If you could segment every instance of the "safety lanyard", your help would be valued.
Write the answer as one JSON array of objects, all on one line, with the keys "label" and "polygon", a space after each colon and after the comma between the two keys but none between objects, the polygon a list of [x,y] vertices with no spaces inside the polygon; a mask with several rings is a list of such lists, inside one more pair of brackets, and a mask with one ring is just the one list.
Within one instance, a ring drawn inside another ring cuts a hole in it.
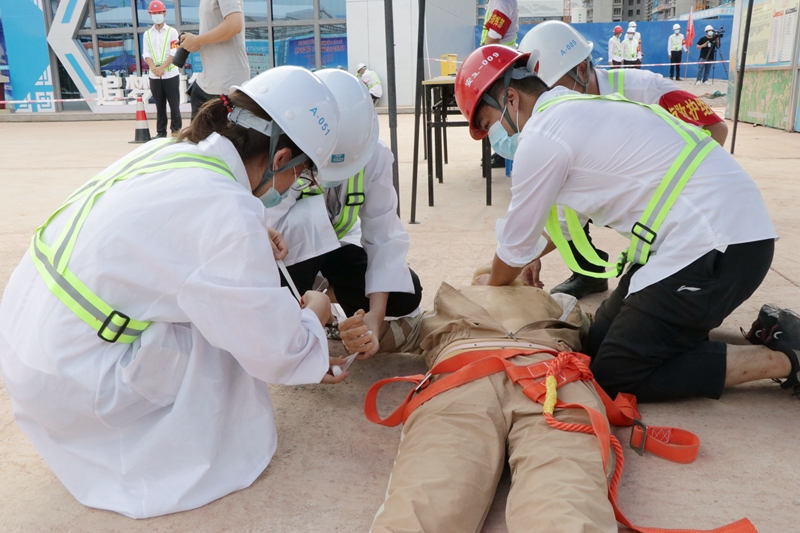
[{"label": "safety lanyard", "polygon": [[660,106],[643,104],[626,99],[618,93],[605,96],[589,95],[565,95],[548,100],[537,111],[542,112],[556,104],[572,100],[607,100],[631,103],[650,109],[669,124],[686,142],[685,146],[662,179],[639,220],[632,226],[629,249],[621,254],[616,263],[603,260],[589,242],[575,211],[565,206],[564,209],[568,230],[573,243],[580,254],[590,263],[598,267],[612,269],[604,272],[590,272],[580,267],[561,229],[557,206],[552,206],[546,225],[547,232],[566,262],[567,266],[577,273],[596,278],[608,278],[620,275],[626,262],[641,264],[646,263],[659,229],[687,182],[711,150],[718,145],[706,131],[687,124],[671,115]]},{"label": "safety lanyard", "polygon": [[[165,140],[153,143],[144,152],[122,160],[115,168],[97,175],[71,195],[36,231],[32,239],[31,253],[34,264],[50,290],[76,315],[98,332],[99,337],[108,342],[132,343],[151,323],[136,320],[110,306],[78,279],[67,267],[80,231],[97,199],[115,184],[143,174],[185,168],[200,168],[213,171],[231,179],[235,179],[228,166],[219,159],[188,153],[175,153],[162,157],[155,157],[164,149],[173,145],[173,141]],[[75,202],[79,202],[56,240],[49,246],[42,240],[45,230],[58,214]]]},{"label": "safety lanyard", "polygon": [[352,177],[347,181],[345,198],[342,206],[342,210],[337,221],[333,225],[334,230],[340,240],[350,231],[358,217],[360,206],[365,202],[364,185],[364,170],[362,169],[358,175]]},{"label": "safety lanyard", "polygon": [[[148,41],[148,45],[151,51],[154,55],[154,59],[156,66],[161,66],[165,62],[167,53],[167,49],[169,45],[169,33],[171,28],[165,24],[164,27],[166,33],[163,44],[160,58],[155,55],[156,51],[154,50],[151,37],[150,30],[146,32],[147,37]],[[176,67],[173,65],[171,65],[164,70],[166,71],[171,71]],[[152,31],[155,28],[151,28]]]}]

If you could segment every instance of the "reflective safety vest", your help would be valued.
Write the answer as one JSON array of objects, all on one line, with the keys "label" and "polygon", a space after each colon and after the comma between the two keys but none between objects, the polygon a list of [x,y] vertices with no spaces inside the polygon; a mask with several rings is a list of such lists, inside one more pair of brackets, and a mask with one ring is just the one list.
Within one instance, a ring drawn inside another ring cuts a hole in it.
[{"label": "reflective safety vest", "polygon": [[[166,34],[160,56],[156,54],[158,53],[153,47],[150,31],[149,29],[145,34],[152,54],[155,66],[161,66],[166,60],[169,44],[170,27],[165,24],[164,27]],[[178,67],[172,64],[165,69],[165,73],[173,70]]]},{"label": "reflective safety vest", "polygon": [[608,278],[620,275],[626,262],[644,265],[648,260],[651,248],[657,236],[657,232],[686,184],[697,168],[713,148],[720,145],[709,136],[707,131],[688,124],[673,116],[661,107],[656,105],[648,105],[626,99],[617,93],[606,96],[586,95],[566,95],[553,98],[542,105],[537,111],[542,112],[554,105],[573,100],[590,100],[594,99],[624,102],[642,106],[653,111],[670,125],[687,143],[662,179],[641,217],[632,227],[629,249],[621,253],[616,263],[608,262],[601,259],[589,242],[576,212],[568,207],[564,208],[568,230],[573,243],[580,254],[591,264],[611,270],[603,272],[592,272],[582,269],[578,264],[562,231],[556,206],[552,206],[546,225],[547,232],[569,268],[578,273],[595,278]]},{"label": "reflective safety vest", "polygon": [[[375,72],[370,70],[368,70],[364,72],[369,72],[372,76],[375,81],[372,83],[367,85],[368,90],[369,90],[378,85],[381,85],[381,82],[379,78]],[[363,75],[359,75],[358,78],[361,79]]]},{"label": "reflective safety vest", "polygon": [[625,69],[619,68],[621,69],[613,69],[608,71],[608,77],[611,88],[612,93],[618,93],[623,96],[625,95],[624,90],[624,79]]},{"label": "reflective safety vest", "polygon": [[674,34],[669,37],[669,47],[670,51],[681,51],[683,46],[684,41],[682,33],[677,35]]},{"label": "reflective safety vest", "polygon": [[[115,169],[100,173],[72,194],[36,231],[32,239],[31,253],[34,264],[51,292],[56,296],[73,312],[96,331],[100,338],[108,342],[132,343],[151,323],[136,320],[109,305],[93,292],[67,267],[82,226],[98,198],[115,184],[140,175],[161,171],[186,168],[200,168],[213,171],[231,179],[235,179],[229,167],[222,160],[190,153],[174,153],[159,158],[159,153],[175,141],[166,140],[154,143],[141,153],[123,160]],[[43,240],[43,234],[55,217],[69,206],[77,202],[77,207],[65,224],[58,238],[49,246]]]},{"label": "reflective safety vest", "polygon": [[[362,169],[358,174],[347,180],[345,197],[338,220],[333,224],[333,228],[339,240],[345,237],[352,228],[358,217],[360,206],[365,202],[364,183],[364,170]],[[307,187],[302,190],[300,198],[318,195],[322,193],[321,189],[317,187]],[[335,191],[339,193],[337,186]]]},{"label": "reflective safety vest", "polygon": [[622,45],[623,59],[629,61],[635,61],[638,57],[639,42],[636,38],[632,39],[625,37],[622,41]]}]

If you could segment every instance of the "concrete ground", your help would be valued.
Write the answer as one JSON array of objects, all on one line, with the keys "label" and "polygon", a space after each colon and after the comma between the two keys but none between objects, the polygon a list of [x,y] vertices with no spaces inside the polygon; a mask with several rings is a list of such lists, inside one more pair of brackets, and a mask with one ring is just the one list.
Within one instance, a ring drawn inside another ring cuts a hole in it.
[{"label": "concrete ground", "polygon": [[[66,491],[14,422],[8,396],[0,389],[0,532],[303,532],[366,531],[383,497],[398,442],[399,429],[371,425],[361,411],[366,389],[379,378],[425,371],[423,362],[410,356],[390,355],[355,364],[347,381],[337,386],[272,387],[280,445],[270,465],[251,487],[192,511],[137,522],[114,513],[83,507]],[[703,441],[697,462],[682,466],[650,456],[640,457],[626,447],[626,463],[619,497],[620,507],[634,523],[648,526],[712,528],[748,516],[762,533],[796,532],[800,505],[800,467],[797,444],[800,403],[768,380],[728,390],[720,401],[702,399],[644,406],[641,410],[646,423],[681,426],[697,433]],[[0,191],[0,290],[30,243],[31,234],[70,192],[95,173],[133,148],[134,121],[69,123],[0,123]],[[416,225],[407,225],[412,240],[408,259],[425,286],[423,305],[428,308],[440,281],[459,286],[469,283],[473,269],[491,260],[495,244],[494,221],[503,216],[510,197],[509,181],[498,168],[493,174],[494,206],[484,206],[484,185],[479,166],[479,147],[462,127],[449,132],[450,164],[445,166],[444,183],[436,185],[436,205],[428,208],[423,182],[420,187]],[[759,184],[781,236],[771,271],[759,291],[723,324],[729,330],[747,329],[764,301],[798,309],[800,300],[800,238],[799,181],[800,136],[744,124],[739,128],[736,158]],[[402,220],[408,221],[412,162],[413,116],[399,116],[399,136]],[[483,532],[505,532],[504,501],[510,481],[506,472]],[[546,258],[542,278],[549,288],[569,276],[562,262],[555,256]],[[603,250],[620,250],[625,241],[608,229],[592,231]],[[384,414],[399,402],[405,391],[398,387],[382,395]],[[581,303],[592,311],[605,295],[593,295]],[[388,141],[388,121],[381,115],[382,137]],[[622,428],[615,433],[626,443],[629,431]]]}]

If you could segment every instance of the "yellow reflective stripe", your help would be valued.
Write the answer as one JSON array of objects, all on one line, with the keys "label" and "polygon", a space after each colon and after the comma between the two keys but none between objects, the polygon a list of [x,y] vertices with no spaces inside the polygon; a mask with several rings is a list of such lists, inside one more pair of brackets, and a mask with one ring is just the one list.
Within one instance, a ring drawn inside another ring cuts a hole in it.
[{"label": "yellow reflective stripe", "polygon": [[[169,45],[170,27],[165,24],[164,23],[164,27],[166,31],[166,35],[163,44],[160,58],[155,56],[156,52],[153,47],[149,29],[146,33],[149,48],[151,52],[154,56],[153,58],[156,66],[160,66],[165,62],[167,53],[167,49]],[[177,67],[171,65],[165,69],[165,72],[170,71]]]},{"label": "yellow reflective stripe", "polygon": [[[660,227],[689,179],[711,150],[718,145],[707,133],[687,124],[668,113],[661,107],[628,100],[619,94],[615,93],[607,96],[585,95],[565,95],[550,99],[538,108],[536,112],[542,112],[554,105],[565,101],[601,99],[631,103],[645,107],[653,111],[664,120],[682,137],[686,144],[657,187],[640,219],[632,227],[629,249],[622,259],[639,264],[645,264]],[[612,272],[596,273],[586,271],[578,267],[577,263],[561,230],[556,207],[552,207],[546,226],[549,235],[568,265],[573,271],[589,276],[599,278],[611,277]],[[611,267],[611,263],[604,262],[596,253],[586,238],[576,214],[570,208],[565,208],[568,229],[576,248],[587,261],[598,266]],[[621,273],[623,261],[616,263],[616,273]],[[609,75],[609,82],[615,87],[611,71]]]},{"label": "yellow reflective stripe", "polygon": [[[146,173],[182,168],[200,168],[209,170],[235,180],[230,170],[223,161],[210,157],[187,153],[172,154],[162,160],[151,159],[166,144],[161,144],[153,150],[125,162],[120,170],[103,179],[96,179],[93,187],[83,186],[84,191],[79,195],[71,195],[72,200],[65,204],[54,213],[43,226],[37,229],[32,238],[31,251],[34,264],[48,287],[71,311],[98,332],[102,339],[112,342],[131,343],[150,324],[124,316],[107,304],[80,281],[67,267],[80,230],[96,199],[116,183]],[[61,239],[56,246],[48,247],[42,239],[46,227],[63,208],[81,197],[85,197],[83,204],[68,221],[66,232],[62,232]]]},{"label": "yellow reflective stripe", "polygon": [[[363,182],[364,172],[362,168],[358,175],[352,177],[348,180],[345,197],[339,219],[333,226],[338,238],[341,239],[348,233],[355,223],[360,209],[360,205],[365,201]],[[351,198],[355,199],[350,203]]]}]

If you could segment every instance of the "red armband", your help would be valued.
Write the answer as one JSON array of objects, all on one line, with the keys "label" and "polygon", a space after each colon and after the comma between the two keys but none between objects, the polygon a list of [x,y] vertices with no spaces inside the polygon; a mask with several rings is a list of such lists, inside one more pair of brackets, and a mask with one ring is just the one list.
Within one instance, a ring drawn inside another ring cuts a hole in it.
[{"label": "red armband", "polygon": [[511,19],[506,15],[500,11],[494,10],[491,15],[486,21],[485,25],[485,29],[494,31],[503,37],[511,26]]},{"label": "red armband", "polygon": [[676,90],[663,95],[659,101],[659,105],[676,117],[688,123],[701,127],[718,123],[723,121],[703,100],[686,91],[680,90]]}]

